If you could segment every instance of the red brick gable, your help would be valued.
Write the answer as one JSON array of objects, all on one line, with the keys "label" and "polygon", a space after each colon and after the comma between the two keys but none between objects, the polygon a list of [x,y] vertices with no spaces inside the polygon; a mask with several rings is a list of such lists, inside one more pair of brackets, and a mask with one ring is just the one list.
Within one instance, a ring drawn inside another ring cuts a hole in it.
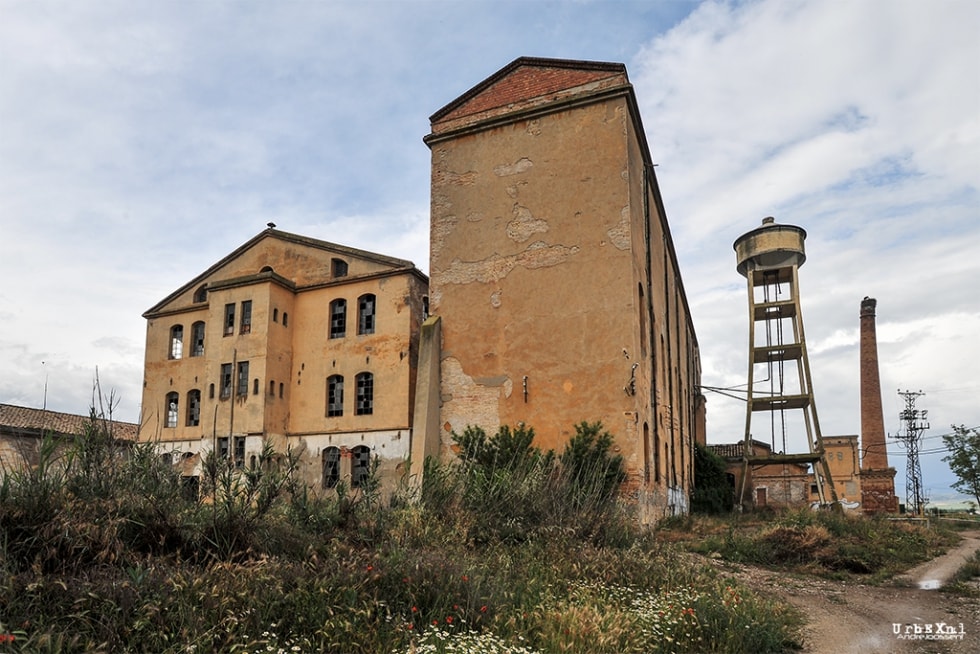
[{"label": "red brick gable", "polygon": [[624,64],[550,59],[520,58],[476,86],[432,115],[430,120],[434,134],[465,124],[473,123],[486,118],[605,88],[629,85]]}]

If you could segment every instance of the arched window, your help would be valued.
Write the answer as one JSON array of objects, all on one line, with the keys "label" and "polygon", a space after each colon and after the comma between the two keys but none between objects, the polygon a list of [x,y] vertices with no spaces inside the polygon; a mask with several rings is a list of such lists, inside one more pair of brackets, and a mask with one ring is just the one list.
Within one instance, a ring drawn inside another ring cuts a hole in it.
[{"label": "arched window", "polygon": [[170,342],[169,359],[179,359],[182,357],[183,341],[183,326],[178,324],[171,327],[170,334]]},{"label": "arched window", "polygon": [[371,415],[373,412],[373,374],[366,372],[357,375],[355,379],[356,383],[356,394],[355,415]]},{"label": "arched window", "polygon": [[358,334],[373,334],[375,331],[375,315],[376,297],[372,294],[366,294],[358,297]]},{"label": "arched window", "polygon": [[282,317],[282,324],[284,327],[288,326],[288,314],[287,312],[283,312]]},{"label": "arched window", "polygon": [[330,338],[344,338],[346,330],[346,300],[342,299],[338,299],[330,302]]},{"label": "arched window", "polygon": [[195,389],[188,392],[187,401],[187,415],[186,422],[187,426],[197,426],[200,424],[201,404],[201,391],[196,389]]},{"label": "arched window", "polygon": [[273,317],[272,315],[273,322],[278,322],[279,311],[278,308],[274,308],[273,311]]},{"label": "arched window", "polygon": [[177,392],[171,392],[166,395],[165,406],[166,412],[165,427],[170,428],[177,428],[179,396]]},{"label": "arched window", "polygon": [[269,385],[269,395],[270,397],[274,397],[275,393],[275,382],[274,380],[270,380]]},{"label": "arched window", "polygon": [[348,263],[341,259],[333,258],[332,261],[332,273],[333,277],[342,277],[347,276],[348,272]]},{"label": "arched window", "polygon": [[270,266],[266,265],[261,268],[260,271],[262,273],[270,272],[274,272],[274,269]]},{"label": "arched window", "polygon": [[340,375],[333,375],[327,378],[327,409],[326,413],[327,417],[343,416],[344,377]]},{"label": "arched window", "polygon": [[361,445],[357,446],[352,449],[351,477],[351,488],[357,488],[362,487],[368,480],[370,473],[371,452],[369,447]]},{"label": "arched window", "polygon": [[340,477],[340,450],[336,447],[327,447],[322,452],[322,484],[323,488],[334,488],[339,483]]},{"label": "arched window", "polygon": [[205,323],[202,321],[193,322],[191,335],[192,345],[191,356],[194,357],[203,356],[204,352],[205,328]]},{"label": "arched window", "polygon": [[201,284],[195,292],[193,298],[193,303],[202,303],[207,301],[207,284]]}]

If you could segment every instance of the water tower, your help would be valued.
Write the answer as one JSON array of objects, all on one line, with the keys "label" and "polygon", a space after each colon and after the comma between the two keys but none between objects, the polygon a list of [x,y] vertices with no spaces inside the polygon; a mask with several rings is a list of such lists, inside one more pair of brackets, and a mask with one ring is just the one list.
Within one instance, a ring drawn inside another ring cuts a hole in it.
[{"label": "water tower", "polygon": [[[777,224],[772,217],[762,220],[762,226],[743,234],[734,243],[738,272],[746,277],[748,284],[749,316],[748,389],[743,455],[745,464],[739,496],[739,502],[745,503],[746,482],[752,470],[764,467],[768,472],[781,469],[787,484],[794,465],[812,464],[820,504],[836,502],[837,498],[826,460],[812,388],[799,294],[798,269],[806,260],[804,245],[806,231],[798,226]],[[754,447],[753,440],[769,444],[769,452]]]}]

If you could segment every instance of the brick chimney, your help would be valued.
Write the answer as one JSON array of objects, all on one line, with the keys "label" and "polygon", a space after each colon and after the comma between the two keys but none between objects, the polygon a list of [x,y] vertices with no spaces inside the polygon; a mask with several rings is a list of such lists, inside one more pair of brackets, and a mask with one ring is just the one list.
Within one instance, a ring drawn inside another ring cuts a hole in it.
[{"label": "brick chimney", "polygon": [[865,297],[861,303],[860,314],[860,394],[861,416],[861,447],[863,454],[861,465],[862,507],[865,513],[898,512],[898,500],[894,493],[894,481],[895,469],[888,466],[880,384],[875,322],[876,299]]},{"label": "brick chimney", "polygon": [[861,432],[862,447],[864,454],[861,467],[865,470],[884,469],[888,467],[881,395],[876,336],[876,299],[865,297],[861,303],[860,316],[860,386]]}]

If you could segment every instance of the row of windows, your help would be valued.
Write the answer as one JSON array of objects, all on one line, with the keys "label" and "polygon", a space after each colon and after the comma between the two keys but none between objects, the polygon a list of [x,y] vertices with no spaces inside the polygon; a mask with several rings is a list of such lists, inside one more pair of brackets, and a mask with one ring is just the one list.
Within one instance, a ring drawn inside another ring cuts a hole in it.
[{"label": "row of windows", "polygon": [[[351,449],[351,488],[361,487],[368,480],[370,472],[371,452],[369,447],[361,445]],[[341,450],[337,447],[327,447],[322,452],[322,487],[327,488],[335,488],[341,480]]]},{"label": "row of windows", "polygon": [[[376,298],[374,294],[366,294],[358,297],[358,310],[357,335],[373,334],[375,330],[376,306]],[[347,300],[338,298],[330,303],[330,328],[329,335],[331,339],[342,338],[346,335],[347,317]]]},{"label": "row of windows", "polygon": [[[358,298],[358,308],[357,331],[358,335],[366,335],[375,333],[376,313],[376,295],[366,294]],[[329,335],[331,339],[345,337],[347,324],[347,300],[339,299],[330,302],[330,324]],[[169,358],[174,360],[183,358],[184,342],[184,329],[182,324],[171,326]],[[202,320],[192,324],[191,337],[191,357],[203,356],[204,352],[205,324]],[[251,333],[252,315],[252,301],[248,300],[241,303],[238,324],[239,335]],[[234,335],[236,326],[236,303],[227,303],[224,310],[223,332],[225,336]],[[279,322],[279,308],[273,308],[273,322]],[[288,313],[282,312],[282,326],[288,326]]]},{"label": "row of windows", "polygon": [[[366,372],[355,375],[355,415],[371,415],[373,411],[373,374]],[[344,377],[340,375],[333,375],[327,378],[326,384],[327,390],[326,417],[336,417],[344,415]]]},{"label": "row of windows", "polygon": [[[363,372],[355,375],[355,415],[373,415],[374,384],[373,373]],[[344,416],[344,376],[334,375],[327,378],[327,417]],[[194,389],[187,393],[185,424],[190,427],[200,425],[202,395],[200,390]],[[164,427],[173,428],[178,427],[180,398],[178,392],[168,392],[165,399],[166,414]],[[249,385],[249,361],[237,362],[237,382],[234,388],[235,394],[239,397],[247,396]],[[233,363],[226,363],[221,366],[219,391],[221,400],[232,396]],[[256,396],[259,392],[259,379],[252,380],[252,393]],[[273,397],[277,384],[273,379],[269,384],[269,395]],[[278,383],[279,398],[283,398],[284,384]],[[209,397],[213,400],[215,388],[213,383],[209,391]]]}]

